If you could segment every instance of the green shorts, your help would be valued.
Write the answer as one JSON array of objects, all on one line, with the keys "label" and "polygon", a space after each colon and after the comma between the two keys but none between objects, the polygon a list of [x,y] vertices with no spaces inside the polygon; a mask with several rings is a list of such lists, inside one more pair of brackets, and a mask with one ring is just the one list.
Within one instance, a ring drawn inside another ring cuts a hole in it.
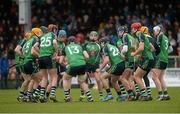
[{"label": "green shorts", "polygon": [[107,68],[107,72],[114,75],[119,75],[117,76],[122,75],[123,71],[124,73],[125,67],[125,62],[122,62],[115,65],[112,65],[108,70]]},{"label": "green shorts", "polygon": [[86,72],[92,73],[90,72],[95,73],[97,71],[95,70],[99,68],[99,64],[92,64],[94,65],[90,64],[87,64],[86,67]]},{"label": "green shorts", "polygon": [[23,71],[26,75],[27,74],[31,75],[38,72],[39,71],[39,67],[36,63],[35,64],[33,60],[28,60],[30,61],[25,62],[23,66]]},{"label": "green shorts", "polygon": [[153,68],[154,64],[154,60],[144,59],[142,59],[139,64],[139,67],[144,70],[147,71]]},{"label": "green shorts", "polygon": [[51,59],[53,58],[50,56],[43,56],[45,57],[40,57],[39,60],[39,65],[40,69],[49,69],[56,68],[56,61]]},{"label": "green shorts", "polygon": [[66,68],[66,73],[72,76],[83,75],[85,74],[86,69],[86,65],[82,65],[78,66],[68,66],[67,70]]},{"label": "green shorts", "polygon": [[155,68],[162,70],[164,70],[168,67],[167,66],[168,63],[158,60],[157,59],[155,66]]}]

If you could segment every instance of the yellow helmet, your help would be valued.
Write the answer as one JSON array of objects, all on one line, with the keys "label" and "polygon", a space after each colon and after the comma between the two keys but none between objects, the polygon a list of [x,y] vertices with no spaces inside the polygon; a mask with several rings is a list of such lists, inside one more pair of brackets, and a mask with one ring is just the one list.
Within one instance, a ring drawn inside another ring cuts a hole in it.
[{"label": "yellow helmet", "polygon": [[30,32],[26,32],[24,35],[25,39],[30,39],[32,35],[32,33]]},{"label": "yellow helmet", "polygon": [[39,28],[33,28],[31,32],[37,36],[39,37],[42,36],[43,33],[41,29]]},{"label": "yellow helmet", "polygon": [[143,25],[140,29],[141,32],[146,34],[150,34],[149,33],[148,27],[144,26]]}]

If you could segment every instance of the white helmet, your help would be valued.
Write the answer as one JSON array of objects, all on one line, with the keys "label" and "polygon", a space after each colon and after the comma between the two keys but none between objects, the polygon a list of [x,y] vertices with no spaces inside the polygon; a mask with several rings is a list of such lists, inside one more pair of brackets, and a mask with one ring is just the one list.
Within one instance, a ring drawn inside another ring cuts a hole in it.
[{"label": "white helmet", "polygon": [[160,31],[161,29],[161,27],[157,25],[158,26],[153,27],[153,31]]}]

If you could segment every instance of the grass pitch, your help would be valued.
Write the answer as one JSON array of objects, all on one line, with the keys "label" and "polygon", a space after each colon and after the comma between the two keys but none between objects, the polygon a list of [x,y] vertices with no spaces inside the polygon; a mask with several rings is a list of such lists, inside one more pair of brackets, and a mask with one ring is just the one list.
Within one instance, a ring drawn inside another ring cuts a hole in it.
[{"label": "grass pitch", "polygon": [[[170,101],[156,101],[157,93],[155,89],[152,90],[154,100],[150,101],[143,101],[121,102],[117,102],[114,100],[107,102],[100,102],[98,99],[98,94],[97,90],[92,90],[92,94],[96,102],[90,103],[85,100],[84,102],[79,102],[78,100],[80,92],[80,90],[78,89],[72,89],[71,94],[73,98],[73,102],[69,103],[65,103],[63,99],[64,95],[62,89],[58,89],[57,91],[57,95],[59,102],[57,103],[47,102],[49,103],[19,103],[16,99],[18,95],[18,91],[16,90],[0,90],[0,113],[61,113],[59,112],[68,113],[180,113],[180,87],[175,87],[177,88],[168,88],[171,99]],[[113,94],[116,98],[116,94],[113,90]]]}]

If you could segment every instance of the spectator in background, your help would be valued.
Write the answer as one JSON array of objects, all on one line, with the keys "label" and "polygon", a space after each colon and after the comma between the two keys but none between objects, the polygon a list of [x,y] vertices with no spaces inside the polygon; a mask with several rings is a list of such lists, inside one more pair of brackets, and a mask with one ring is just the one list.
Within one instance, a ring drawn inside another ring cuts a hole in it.
[{"label": "spectator in background", "polygon": [[[14,45],[11,43],[9,46],[8,50],[7,57],[9,61],[9,65],[11,66],[15,64],[15,58]],[[9,74],[8,79],[11,79],[9,80],[15,79],[16,75],[16,70],[14,66],[13,68],[12,68],[9,70]]]},{"label": "spectator in background", "polygon": [[175,38],[174,39],[173,35],[171,31],[168,31],[168,35],[169,41],[170,43],[173,48],[173,52],[169,54],[173,55],[172,54],[174,55],[175,54],[176,46],[177,46]]},{"label": "spectator in background", "polygon": [[7,81],[8,77],[9,67],[9,63],[7,57],[7,52],[5,51],[2,52],[2,57],[0,59],[0,67],[1,81],[1,88],[7,89],[8,87]]}]

